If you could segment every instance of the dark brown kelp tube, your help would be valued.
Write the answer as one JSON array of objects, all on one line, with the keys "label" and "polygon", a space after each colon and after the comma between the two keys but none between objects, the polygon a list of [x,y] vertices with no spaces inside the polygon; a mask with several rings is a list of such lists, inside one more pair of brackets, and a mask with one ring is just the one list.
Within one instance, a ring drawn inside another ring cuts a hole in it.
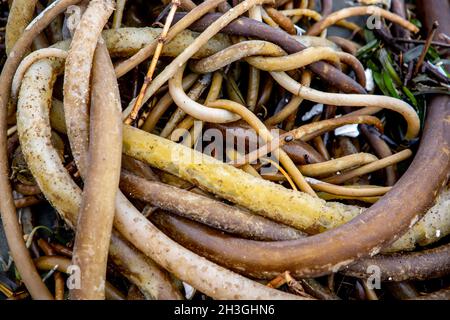
[{"label": "dark brown kelp tube", "polygon": [[[235,35],[247,37],[253,37],[274,43],[278,45],[289,53],[296,53],[307,48],[293,37],[281,29],[277,29],[255,20],[244,17],[240,17],[221,30],[225,34]],[[365,89],[348,76],[329,64],[324,62],[315,62],[309,67],[313,72],[320,76],[322,80],[328,83],[346,93],[365,93]],[[212,23],[222,16],[216,12],[204,16],[188,27],[190,30],[202,32]],[[177,21],[185,15],[184,13],[177,13],[173,21]]]},{"label": "dark brown kelp tube", "polygon": [[446,34],[448,38],[450,31],[450,4],[448,1],[432,0],[427,1],[423,0],[417,0],[418,13],[422,20],[423,24],[427,31],[430,31],[434,22],[438,20],[439,24],[435,38],[437,40],[444,40]]},{"label": "dark brown kelp tube", "polygon": [[181,189],[164,184],[159,182],[149,181],[127,172],[122,172],[120,185],[122,190],[127,196],[141,200],[160,208],[200,222],[215,228],[247,238],[261,240],[287,240],[296,239],[305,235],[299,231],[253,214],[239,208],[228,205],[216,200]]},{"label": "dark brown kelp tube", "polygon": [[366,278],[371,275],[367,273],[369,266],[376,266],[380,268],[381,274],[381,281],[394,281],[417,280],[427,280],[446,276],[450,274],[450,243],[436,248],[427,250],[409,253],[386,255],[380,255],[372,258],[364,259],[362,261],[350,266],[344,270],[344,274],[360,278]]},{"label": "dark brown kelp tube", "polygon": [[[405,1],[403,0],[393,0],[391,6],[392,11],[396,14],[403,18],[406,18],[406,13],[407,15]],[[394,25],[393,28],[394,34],[399,37],[408,38],[410,38],[410,31],[403,28],[397,25]]]},{"label": "dark brown kelp tube", "polygon": [[[304,164],[316,163],[323,162],[325,159],[311,146],[301,140],[296,140],[285,143],[282,148],[295,163]],[[258,137],[255,131],[251,129],[249,125],[242,121],[225,124],[207,124],[206,127],[217,129],[221,131],[223,135],[230,134],[238,141],[245,141],[245,145],[255,146],[257,145]],[[280,134],[284,134],[284,131],[280,130]]]},{"label": "dark brown kelp tube", "polygon": [[114,8],[112,0],[93,0],[89,4],[74,32],[66,60],[65,67],[63,92],[64,94],[64,111],[66,119],[67,132],[75,163],[83,178],[86,176],[86,168],[87,164],[89,133],[89,94],[91,69],[95,50],[102,31],[110,16]]}]

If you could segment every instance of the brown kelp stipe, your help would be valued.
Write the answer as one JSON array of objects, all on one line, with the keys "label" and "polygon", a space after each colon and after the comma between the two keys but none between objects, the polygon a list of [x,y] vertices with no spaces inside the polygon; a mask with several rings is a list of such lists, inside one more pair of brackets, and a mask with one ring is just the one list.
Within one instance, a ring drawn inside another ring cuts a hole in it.
[{"label": "brown kelp stipe", "polygon": [[[114,215],[114,207],[119,178],[121,162],[121,114],[120,95],[112,64],[111,59],[104,43],[98,43],[93,59],[90,128],[89,162],[87,166],[79,167],[85,182],[77,226],[78,231],[76,235],[72,260],[80,269],[81,275],[80,288],[71,291],[71,299],[104,299],[104,288],[108,251]],[[92,17],[97,16],[100,22],[100,32],[114,7],[111,1],[91,1],[83,16],[86,20],[81,19],[80,24],[92,27],[87,20]],[[67,59],[72,58],[73,54],[77,53],[76,43],[81,40],[85,45],[88,40],[84,39],[77,40],[75,33]],[[71,67],[72,61],[66,61],[66,73]],[[75,32],[86,34],[81,27]],[[81,81],[74,77],[82,91]],[[83,106],[74,106],[79,111],[83,111]],[[93,41],[94,45],[100,40],[94,37]],[[65,90],[70,90],[66,81]],[[81,159],[77,165],[82,165]],[[70,124],[67,128],[74,128]],[[108,157],[103,157],[106,152]],[[69,104],[65,99],[65,105]]]},{"label": "brown kelp stipe", "polygon": [[122,172],[120,186],[123,191],[132,198],[138,199],[149,203],[159,208],[203,223],[215,228],[247,238],[251,239],[266,240],[282,240],[295,239],[305,235],[302,232],[286,226],[272,222],[273,221],[251,214],[246,211],[233,206],[227,205],[219,201],[181,189],[157,182],[153,182],[139,177],[127,172]]},{"label": "brown kelp stipe", "polygon": [[386,255],[382,255],[367,259],[350,266],[343,270],[345,274],[364,278],[368,278],[367,271],[369,266],[376,266],[380,268],[382,281],[424,280],[442,277],[450,274],[450,245],[446,244],[436,248],[417,252],[398,254]]}]

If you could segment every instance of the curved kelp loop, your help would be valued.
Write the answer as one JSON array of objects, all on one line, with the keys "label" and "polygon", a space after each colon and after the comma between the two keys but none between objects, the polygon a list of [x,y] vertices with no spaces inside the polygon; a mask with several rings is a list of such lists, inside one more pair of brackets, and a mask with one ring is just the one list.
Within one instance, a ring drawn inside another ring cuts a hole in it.
[{"label": "curved kelp loop", "polygon": [[211,108],[200,104],[188,97],[188,96],[184,91],[182,85],[182,81],[185,64],[184,66],[179,67],[173,77],[169,81],[169,87],[170,93],[172,98],[179,108],[183,110],[188,114],[197,119],[210,122],[217,123],[232,122],[238,120],[239,116],[228,112],[230,111]]},{"label": "curved kelp loop", "polygon": [[159,208],[194,220],[208,225],[215,228],[250,239],[265,240],[290,240],[299,238],[303,233],[293,228],[280,224],[274,222],[236,207],[228,205],[214,199],[188,191],[154,181],[149,181],[128,172],[122,172],[120,185],[122,190],[127,196],[147,202]]},{"label": "curved kelp loop", "polygon": [[12,84],[11,93],[11,97],[14,104],[16,103],[21,83],[25,73],[30,66],[35,62],[47,58],[58,58],[65,59],[67,56],[67,51],[61,49],[55,48],[46,48],[34,51],[25,57],[20,64],[17,69],[14,76]]},{"label": "curved kelp loop", "polygon": [[338,21],[345,19],[349,17],[361,15],[372,15],[385,18],[390,21],[400,25],[404,28],[412,32],[416,33],[420,30],[415,25],[403,18],[397,15],[376,6],[360,6],[362,7],[345,8],[339,11],[337,11],[329,15],[318,22],[309,29],[307,33],[309,35],[319,35],[322,31]]}]

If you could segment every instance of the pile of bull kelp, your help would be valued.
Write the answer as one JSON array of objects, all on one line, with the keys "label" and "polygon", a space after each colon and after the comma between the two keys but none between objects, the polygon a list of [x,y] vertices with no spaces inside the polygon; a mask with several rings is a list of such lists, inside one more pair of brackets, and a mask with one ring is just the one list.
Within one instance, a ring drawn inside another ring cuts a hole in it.
[{"label": "pile of bull kelp", "polygon": [[15,0],[1,2],[2,70],[0,80],[0,209],[6,243],[0,247],[0,294],[6,299],[317,299],[336,300],[449,299],[450,289],[450,193],[448,185],[450,153],[448,52],[450,47],[449,6],[440,1],[354,1],[339,9],[333,1],[262,0],[150,1],[132,0]]}]

